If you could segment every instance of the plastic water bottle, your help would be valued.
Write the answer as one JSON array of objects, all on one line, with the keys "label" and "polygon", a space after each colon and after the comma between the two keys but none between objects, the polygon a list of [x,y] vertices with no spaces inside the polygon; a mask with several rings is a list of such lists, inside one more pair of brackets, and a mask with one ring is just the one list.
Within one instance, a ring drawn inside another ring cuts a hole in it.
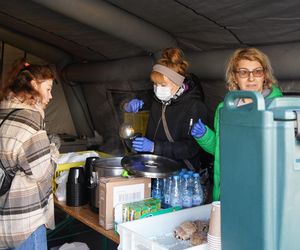
[{"label": "plastic water bottle", "polygon": [[162,181],[161,192],[161,204],[165,203],[164,202],[165,190],[165,188],[167,184],[167,178],[164,178],[160,181]]},{"label": "plastic water bottle", "polygon": [[188,170],[186,168],[182,168],[180,171],[180,173],[184,173],[183,174],[187,173]]},{"label": "plastic water bottle", "polygon": [[151,196],[154,198],[162,199],[162,180],[158,179],[160,178],[156,178],[154,179],[153,180],[152,191]]},{"label": "plastic water bottle", "polygon": [[164,178],[163,195],[163,205],[162,203],[163,208],[167,208],[171,206],[171,196],[172,180],[172,176],[168,176],[170,177]]},{"label": "plastic water bottle", "polygon": [[180,171],[178,175],[179,177],[179,187],[181,192],[182,192],[183,184],[183,176],[185,173],[181,171]]},{"label": "plastic water bottle", "polygon": [[202,204],[203,202],[203,193],[202,186],[201,186],[199,173],[194,173],[193,176],[193,187],[192,202],[192,206],[198,206]]},{"label": "plastic water bottle", "polygon": [[191,188],[193,188],[194,184],[194,177],[193,176],[194,172],[190,170],[187,172],[187,173],[189,177],[188,180],[188,186]]},{"label": "plastic water bottle", "polygon": [[173,207],[178,206],[182,206],[182,202],[180,189],[179,182],[179,177],[178,175],[174,175],[172,180],[171,197],[170,195],[171,200],[170,200],[172,208]]},{"label": "plastic water bottle", "polygon": [[183,177],[182,195],[182,204],[183,208],[187,208],[192,207],[192,190],[189,185],[189,179],[188,181],[189,176],[188,174],[184,174]]}]

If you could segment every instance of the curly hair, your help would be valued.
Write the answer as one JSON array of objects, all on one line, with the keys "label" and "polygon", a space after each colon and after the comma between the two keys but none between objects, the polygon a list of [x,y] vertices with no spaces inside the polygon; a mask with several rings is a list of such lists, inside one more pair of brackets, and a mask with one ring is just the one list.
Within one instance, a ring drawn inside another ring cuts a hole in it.
[{"label": "curly hair", "polygon": [[254,48],[240,48],[234,51],[234,52],[229,59],[227,64],[226,75],[226,79],[227,87],[230,91],[239,89],[238,84],[236,81],[236,76],[235,76],[238,65],[238,64],[241,60],[258,61],[262,66],[264,70],[265,79],[263,85],[263,89],[271,88],[272,84],[277,84],[277,80],[275,78],[273,74],[273,70],[269,59],[268,56],[258,49]]},{"label": "curly hair", "polygon": [[[184,59],[184,55],[181,49],[177,48],[167,48],[163,50],[161,58],[156,62],[156,64],[160,64],[169,68],[173,70],[179,74],[183,76],[186,76],[187,72],[186,72],[189,65],[187,61]],[[158,72],[154,71],[152,71],[150,75],[150,80],[151,78],[152,82],[158,83],[162,83],[164,82],[162,74]]]}]

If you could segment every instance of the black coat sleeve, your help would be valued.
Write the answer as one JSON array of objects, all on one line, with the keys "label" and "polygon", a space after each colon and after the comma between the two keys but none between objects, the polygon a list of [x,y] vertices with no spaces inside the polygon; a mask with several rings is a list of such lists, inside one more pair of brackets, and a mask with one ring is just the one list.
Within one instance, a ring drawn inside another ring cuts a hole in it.
[{"label": "black coat sleeve", "polygon": [[191,101],[186,104],[175,107],[169,112],[166,111],[166,116],[169,130],[175,142],[170,142],[167,138],[164,131],[162,121],[160,125],[157,133],[158,135],[154,141],[155,145],[154,150],[154,154],[165,156],[176,160],[191,159],[200,154],[202,150],[190,134],[191,127],[190,124],[191,118],[194,124],[200,117],[205,124],[207,119],[207,110],[205,105],[199,100],[198,100],[191,102]]}]

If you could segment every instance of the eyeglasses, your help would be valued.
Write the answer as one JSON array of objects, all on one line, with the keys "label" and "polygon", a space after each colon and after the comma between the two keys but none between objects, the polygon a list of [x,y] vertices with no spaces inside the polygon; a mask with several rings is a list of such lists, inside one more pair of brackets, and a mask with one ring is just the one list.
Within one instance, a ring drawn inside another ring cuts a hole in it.
[{"label": "eyeglasses", "polygon": [[264,74],[264,69],[262,68],[257,68],[251,71],[246,69],[240,69],[236,71],[236,72],[240,78],[249,78],[250,74],[251,73],[252,73],[254,77],[262,77]]}]

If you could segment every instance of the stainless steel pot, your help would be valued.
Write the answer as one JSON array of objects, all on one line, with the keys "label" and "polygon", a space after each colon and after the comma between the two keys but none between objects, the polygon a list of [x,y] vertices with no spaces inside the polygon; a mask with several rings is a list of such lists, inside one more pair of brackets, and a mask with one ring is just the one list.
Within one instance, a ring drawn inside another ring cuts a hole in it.
[{"label": "stainless steel pot", "polygon": [[130,173],[137,176],[141,176],[151,178],[164,178],[169,176],[175,173],[181,169],[180,164],[176,161],[172,159],[162,156],[151,154],[136,154],[130,155],[124,157],[121,162],[122,166]]},{"label": "stainless steel pot", "polygon": [[90,178],[90,180],[87,186],[88,186],[90,195],[90,205],[93,211],[98,212],[99,206],[99,179],[102,177],[106,177],[121,176],[123,169],[121,162],[122,157],[112,157],[110,158],[101,158],[95,159],[92,163],[92,174]]}]

